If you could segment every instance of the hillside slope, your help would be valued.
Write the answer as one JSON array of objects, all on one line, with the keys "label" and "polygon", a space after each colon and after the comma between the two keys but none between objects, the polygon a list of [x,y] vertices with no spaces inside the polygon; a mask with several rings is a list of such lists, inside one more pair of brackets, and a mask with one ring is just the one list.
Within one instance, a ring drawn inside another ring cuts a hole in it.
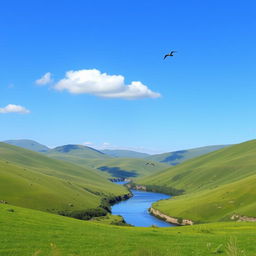
[{"label": "hillside slope", "polygon": [[158,154],[147,157],[147,159],[164,163],[174,166],[184,162],[190,159],[198,157],[220,149],[226,147],[226,145],[216,145],[212,146],[209,146],[191,149],[186,150],[182,150],[171,152],[160,154]]},{"label": "hillside slope", "polygon": [[109,173],[112,177],[121,178],[129,178],[142,177],[167,169],[169,166],[163,163],[161,163],[154,161],[136,158],[114,158],[103,161],[95,161],[94,164],[94,168],[96,168],[104,172],[105,172]]},{"label": "hillside slope", "polygon": [[127,193],[126,189],[110,182],[94,170],[88,169],[62,161],[49,158],[39,153],[3,143],[0,143],[0,199],[12,204],[20,206],[54,212],[58,212],[64,210],[82,210],[90,208],[94,208],[99,206],[103,197],[123,195]]},{"label": "hillside slope", "polygon": [[89,147],[77,145],[66,145],[50,150],[44,154],[52,158],[63,160],[83,166],[88,166],[92,168],[96,169],[105,175],[110,178],[130,178],[139,177],[151,174],[158,171],[163,170],[169,167],[167,164],[161,163],[155,161],[142,159],[138,158],[128,158],[112,157],[94,149]]},{"label": "hillside slope", "polygon": [[8,140],[3,142],[5,143],[16,146],[20,147],[34,151],[39,152],[45,152],[49,150],[49,148],[48,147],[37,142],[33,140],[23,139],[19,139],[21,140]]},{"label": "hillside slope", "polygon": [[154,185],[184,190],[185,195],[176,197],[173,199],[156,203],[155,207],[168,215],[179,217],[192,219],[198,221],[217,221],[225,219],[230,219],[234,214],[245,215],[256,217],[256,204],[253,202],[256,195],[255,181],[256,169],[256,140],[228,147],[188,161],[182,164],[151,176],[139,179],[135,182],[139,184],[150,185]]},{"label": "hillside slope", "polygon": [[196,190],[200,190],[214,188],[222,184],[226,184],[231,182],[236,181],[256,173],[256,140],[255,140],[231,146],[185,162],[184,163],[144,178],[138,179],[138,182],[144,184],[151,184],[170,187],[174,187],[178,189],[185,189],[186,192],[191,192]]}]

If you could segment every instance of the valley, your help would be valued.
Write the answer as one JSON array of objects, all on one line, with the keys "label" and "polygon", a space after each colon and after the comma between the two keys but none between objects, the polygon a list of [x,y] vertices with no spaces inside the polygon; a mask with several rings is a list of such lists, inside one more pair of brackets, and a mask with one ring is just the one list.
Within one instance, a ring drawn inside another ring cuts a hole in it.
[{"label": "valley", "polygon": [[[252,255],[256,248],[250,243],[256,231],[254,219],[256,207],[255,202],[256,163],[254,158],[256,151],[256,140],[231,146],[218,148],[214,151],[185,161],[174,166],[144,158],[126,158],[108,155],[94,149],[77,145],[70,145],[58,147],[52,150],[37,152],[0,142],[0,224],[6,227],[7,223],[13,222],[12,228],[2,228],[0,232],[0,236],[5,242],[5,247],[0,248],[1,255],[35,255],[48,255],[56,253],[60,255],[103,255],[110,255],[114,249],[120,255],[174,255],[189,255],[190,248],[200,255],[210,255],[217,250],[224,254],[228,245],[235,235],[237,250],[245,250],[247,255]],[[17,231],[14,240],[10,240],[13,230],[31,230],[22,237],[23,244],[27,243],[28,247],[14,245],[21,237]],[[36,229],[40,229],[40,241],[36,242],[31,241],[30,234],[34,234]],[[110,181],[128,179],[128,186],[121,186]],[[166,193],[173,197],[155,197],[156,192]],[[129,189],[135,188],[152,192],[131,190],[135,195],[131,200]],[[96,240],[78,238],[82,233],[84,237],[97,236]],[[52,230],[53,224],[59,227],[48,234],[48,230]],[[102,246],[92,247],[95,242],[102,243]],[[143,245],[154,241],[146,250]],[[131,227],[126,223],[138,226],[147,226],[147,228],[139,227]],[[71,229],[77,230],[67,239]],[[68,246],[68,239],[76,246]],[[111,244],[111,253],[107,248],[107,244]],[[109,215],[113,204],[112,213],[117,215]],[[158,221],[154,216],[164,219]],[[229,237],[222,231],[229,232]]]}]

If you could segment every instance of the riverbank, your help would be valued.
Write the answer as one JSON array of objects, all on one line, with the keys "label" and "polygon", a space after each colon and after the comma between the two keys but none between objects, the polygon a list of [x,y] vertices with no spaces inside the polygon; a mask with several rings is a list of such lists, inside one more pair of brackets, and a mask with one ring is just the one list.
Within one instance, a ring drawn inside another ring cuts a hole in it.
[{"label": "riverbank", "polygon": [[164,214],[159,211],[160,210],[155,209],[152,207],[150,207],[149,210],[150,214],[167,222],[175,225],[185,226],[186,225],[192,225],[194,224],[192,220],[185,219],[172,217]]},{"label": "riverbank", "polygon": [[107,196],[101,199],[101,203],[100,203],[99,207],[90,209],[69,211],[59,211],[58,214],[63,216],[70,217],[82,220],[90,220],[96,217],[100,217],[107,216],[110,212],[111,214],[111,206],[117,203],[122,201],[127,200],[133,196],[131,192],[130,193],[118,196]]},{"label": "riverbank", "polygon": [[145,191],[152,192],[160,193],[172,196],[176,196],[184,194],[185,190],[181,189],[177,189],[172,187],[168,187],[155,185],[145,185],[137,184],[132,181],[125,186],[129,189],[133,189]]},{"label": "riverbank", "polygon": [[152,205],[154,203],[160,200],[169,199],[170,197],[169,195],[158,193],[139,190],[131,190],[133,197],[128,200],[122,202],[114,205],[111,210],[112,214],[117,215],[121,215],[126,222],[134,226],[141,227],[148,227],[153,226],[164,227],[168,227],[172,226],[172,224],[154,216],[149,213],[148,210]]}]

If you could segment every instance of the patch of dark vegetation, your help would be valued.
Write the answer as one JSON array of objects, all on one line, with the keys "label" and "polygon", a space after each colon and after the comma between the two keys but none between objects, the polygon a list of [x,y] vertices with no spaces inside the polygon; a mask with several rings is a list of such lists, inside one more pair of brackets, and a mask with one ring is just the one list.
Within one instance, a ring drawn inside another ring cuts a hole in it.
[{"label": "patch of dark vegetation", "polygon": [[138,176],[138,175],[135,170],[133,170],[129,171],[120,169],[120,167],[114,167],[102,166],[98,168],[99,170],[107,172],[110,174],[114,177],[126,179],[125,178],[135,177]]},{"label": "patch of dark vegetation", "polygon": [[102,198],[101,202],[100,207],[108,211],[109,212],[111,212],[111,206],[121,201],[128,200],[131,196],[132,198],[132,194],[124,194],[126,195],[118,196],[110,196]]},{"label": "patch of dark vegetation", "polygon": [[[58,214],[63,216],[70,217],[82,220],[89,220],[95,217],[98,217],[105,216],[109,213],[111,213],[111,205],[112,205],[118,202],[129,199],[132,195],[133,194],[124,194],[126,195],[118,196],[109,196],[109,195],[102,198],[99,207],[95,208],[88,209],[82,210],[75,210],[71,211],[71,210],[58,211]],[[55,208],[54,210],[53,208],[51,212],[54,212]],[[102,193],[99,195],[103,195]],[[99,193],[101,192],[96,192]]]},{"label": "patch of dark vegetation", "polygon": [[155,163],[149,162],[148,162],[144,165],[155,167]]},{"label": "patch of dark vegetation", "polygon": [[109,179],[111,182],[120,182],[125,181],[125,178],[113,178]]},{"label": "patch of dark vegetation", "polygon": [[104,209],[100,207],[98,207],[98,208],[82,210],[70,211],[60,211],[58,212],[60,215],[74,218],[82,220],[89,220],[94,217],[104,216],[107,215],[108,212]]},{"label": "patch of dark vegetation", "polygon": [[8,212],[15,212],[15,210],[13,209],[7,209]]},{"label": "patch of dark vegetation", "polygon": [[71,151],[71,150],[75,150],[80,148],[79,145],[64,145],[66,146],[61,146],[54,149],[57,151],[63,153],[67,153]]},{"label": "patch of dark vegetation", "polygon": [[167,163],[165,162],[170,162],[181,159],[184,157],[184,153],[188,152],[186,151],[188,150],[182,150],[174,152],[172,154],[161,161],[162,162]]},{"label": "patch of dark vegetation", "polygon": [[181,225],[183,222],[183,218],[179,217],[177,220],[177,222]]},{"label": "patch of dark vegetation", "polygon": [[177,196],[182,194],[186,191],[182,189],[178,189],[171,187],[167,187],[156,185],[145,185],[141,186],[132,182],[128,183],[130,184],[127,184],[128,187],[133,189],[137,189],[139,187],[144,187],[146,191],[155,192],[161,193],[173,196]]}]

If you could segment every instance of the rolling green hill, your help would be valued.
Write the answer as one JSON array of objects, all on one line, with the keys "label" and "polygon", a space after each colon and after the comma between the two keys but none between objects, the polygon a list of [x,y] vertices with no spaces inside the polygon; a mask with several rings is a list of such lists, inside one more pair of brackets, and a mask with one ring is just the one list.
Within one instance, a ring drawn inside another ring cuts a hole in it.
[{"label": "rolling green hill", "polygon": [[3,143],[0,143],[0,200],[4,200],[11,204],[19,206],[53,212],[81,210],[98,207],[101,203],[102,198],[122,195],[127,193],[126,189],[110,182],[94,170],[86,168],[66,162],[49,158],[39,153]]},{"label": "rolling green hill", "polygon": [[69,256],[73,255],[80,256],[88,255],[93,256],[111,256],[115,255],[122,256],[181,256],[201,255],[208,256],[217,254],[224,255],[239,255],[254,256],[256,249],[255,237],[256,227],[256,223],[216,223],[182,227],[160,228],[145,228],[123,227],[99,224],[88,221],[83,221],[29,209],[0,204],[0,256]]},{"label": "rolling green hill", "polygon": [[22,140],[8,140],[3,142],[5,143],[16,146],[20,147],[34,151],[39,152],[45,152],[49,150],[49,148],[48,147],[37,142],[32,140],[20,139]]},{"label": "rolling green hill", "polygon": [[197,221],[217,221],[230,219],[234,214],[243,215],[251,217],[256,217],[256,204],[253,202],[256,195],[255,181],[256,169],[256,140],[228,147],[208,154],[188,161],[184,163],[153,175],[135,181],[139,184],[172,188],[185,190],[185,194],[166,201],[160,201],[153,206],[166,214],[171,216],[191,219]]},{"label": "rolling green hill", "polygon": [[63,160],[83,166],[88,166],[95,169],[99,170],[110,178],[130,178],[143,176],[151,174],[160,170],[163,170],[169,167],[168,165],[154,161],[137,158],[120,158],[112,157],[89,147],[82,146],[76,145],[65,145],[67,146],[58,147],[47,152],[46,151],[46,155],[53,158]]},{"label": "rolling green hill", "polygon": [[150,156],[149,154],[145,153],[138,152],[129,150],[116,150],[118,149],[114,150],[107,149],[103,150],[100,151],[108,155],[113,157],[130,158],[145,158]]},{"label": "rolling green hill", "polygon": [[157,161],[163,163],[169,164],[170,165],[174,165],[174,166],[179,164],[190,159],[212,152],[220,149],[226,147],[226,145],[216,145],[214,146],[209,146],[191,149],[171,152],[154,155],[147,157],[147,159]]}]

